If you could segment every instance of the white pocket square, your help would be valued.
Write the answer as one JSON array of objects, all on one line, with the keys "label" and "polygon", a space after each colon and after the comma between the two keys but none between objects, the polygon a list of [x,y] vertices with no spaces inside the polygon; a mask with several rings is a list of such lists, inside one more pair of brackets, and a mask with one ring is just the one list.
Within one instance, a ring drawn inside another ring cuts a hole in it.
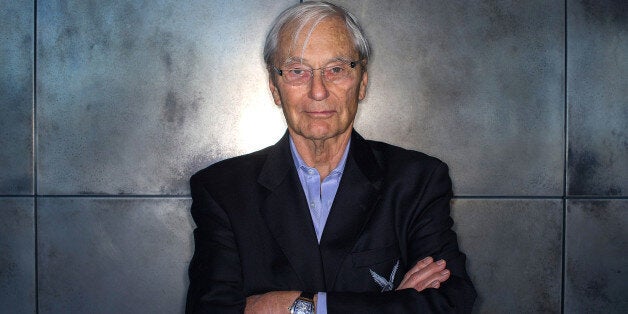
[{"label": "white pocket square", "polygon": [[371,269],[369,269],[369,271],[374,281],[382,288],[381,292],[392,291],[394,287],[394,279],[399,266],[399,260],[397,260],[397,261],[393,268],[388,280],[375,272]]}]

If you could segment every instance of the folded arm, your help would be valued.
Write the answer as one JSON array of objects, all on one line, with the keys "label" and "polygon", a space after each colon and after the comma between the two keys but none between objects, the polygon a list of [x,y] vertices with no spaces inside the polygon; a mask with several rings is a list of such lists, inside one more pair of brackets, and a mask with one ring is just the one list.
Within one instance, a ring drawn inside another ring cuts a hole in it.
[{"label": "folded arm", "polygon": [[399,238],[400,246],[406,248],[407,252],[406,260],[410,262],[417,261],[415,266],[408,271],[395,291],[380,293],[329,292],[326,297],[329,311],[336,313],[356,311],[354,312],[435,313],[470,313],[476,294],[465,268],[466,256],[459,251],[456,234],[452,231],[453,221],[450,216],[450,202],[452,195],[451,182],[446,164],[440,163],[430,174],[426,183],[419,190],[408,193],[408,198],[415,200],[409,215],[404,217],[403,236]]},{"label": "folded arm", "polygon": [[[446,264],[445,260],[434,261],[432,257],[428,257],[418,262],[415,266],[406,273],[397,290],[409,289],[413,289],[419,292],[428,288],[438,289],[441,283],[446,281],[451,273],[445,268]],[[300,295],[300,291],[274,291],[268,293],[250,296],[246,300],[246,306],[245,313],[278,313],[285,312],[292,304],[296,298]],[[315,294],[314,301],[316,305],[317,299]]]},{"label": "folded arm", "polygon": [[[459,252],[455,233],[451,229],[453,222],[449,215],[449,204],[451,197],[451,184],[445,164],[434,171],[419,200],[405,230],[406,238],[400,240],[400,246],[407,248],[406,261],[418,261],[405,275],[395,291],[381,292],[327,292],[327,308],[329,313],[352,312],[425,312],[443,313],[448,312],[463,313],[470,312],[476,294],[465,270],[465,256]],[[190,283],[186,313],[201,313],[226,312],[241,313],[245,311],[257,312],[262,308],[286,311],[299,294],[299,291],[259,291],[265,293],[246,296],[242,275],[241,263],[234,234],[227,214],[213,199],[203,186],[192,178],[191,182],[193,203],[192,214],[197,226],[194,232],[195,242],[195,252],[189,269]]]}]

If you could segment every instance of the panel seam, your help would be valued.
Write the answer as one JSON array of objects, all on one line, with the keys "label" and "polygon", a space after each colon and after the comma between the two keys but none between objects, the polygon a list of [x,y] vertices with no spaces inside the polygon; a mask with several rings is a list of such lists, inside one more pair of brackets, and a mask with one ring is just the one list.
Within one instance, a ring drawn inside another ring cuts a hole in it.
[{"label": "panel seam", "polygon": [[564,154],[563,158],[563,173],[562,228],[561,242],[562,247],[561,254],[561,282],[560,305],[560,312],[564,314],[565,306],[566,262],[567,253],[566,255],[567,222],[568,178],[568,139],[569,141],[568,132],[568,7],[568,1],[564,0],[564,60],[564,89],[563,93],[564,100],[563,104],[564,108],[563,143]]},{"label": "panel seam", "polygon": [[35,289],[34,293],[35,297],[35,313],[39,313],[39,262],[38,258],[39,254],[38,221],[38,179],[38,165],[37,161],[38,153],[37,105],[37,31],[37,0],[33,0],[33,48],[32,93],[33,100],[32,101],[33,122],[32,131],[32,161],[33,173],[32,177],[33,199],[33,211],[34,219],[33,223],[34,231],[34,239],[35,245],[34,249],[35,273]]}]

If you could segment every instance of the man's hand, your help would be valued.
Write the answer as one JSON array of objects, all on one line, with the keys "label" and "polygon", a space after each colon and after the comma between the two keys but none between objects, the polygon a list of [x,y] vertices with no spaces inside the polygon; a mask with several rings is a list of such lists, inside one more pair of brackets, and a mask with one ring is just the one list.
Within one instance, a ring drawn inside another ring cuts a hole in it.
[{"label": "man's hand", "polygon": [[446,281],[450,275],[450,271],[444,267],[446,267],[446,262],[442,259],[438,261],[434,262],[432,257],[427,257],[416,263],[416,265],[407,272],[396,290],[412,288],[420,292],[425,289],[430,288],[438,289],[441,283]]},{"label": "man's hand", "polygon": [[[427,257],[416,263],[416,265],[407,272],[396,290],[412,288],[419,292],[425,289],[430,288],[438,289],[441,283],[446,281],[450,275],[450,271],[446,269],[446,263],[444,260],[434,261],[432,257]],[[258,313],[288,313],[288,310],[293,303],[300,295],[300,291],[274,291],[263,294],[247,297],[246,304],[245,313],[249,314]],[[316,304],[317,295],[315,295],[314,301]]]},{"label": "man's hand", "polygon": [[[288,313],[290,307],[299,296],[302,293],[298,291],[274,291],[268,293],[247,297],[245,312],[246,314],[261,313]],[[314,302],[316,305],[317,297],[315,293]]]}]

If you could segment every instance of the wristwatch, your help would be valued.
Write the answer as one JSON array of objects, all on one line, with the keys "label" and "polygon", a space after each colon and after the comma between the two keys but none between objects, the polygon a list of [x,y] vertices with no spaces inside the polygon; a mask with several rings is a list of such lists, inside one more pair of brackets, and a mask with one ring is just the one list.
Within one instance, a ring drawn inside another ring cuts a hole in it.
[{"label": "wristwatch", "polygon": [[302,292],[298,298],[297,298],[289,309],[291,314],[315,314],[314,293]]}]

